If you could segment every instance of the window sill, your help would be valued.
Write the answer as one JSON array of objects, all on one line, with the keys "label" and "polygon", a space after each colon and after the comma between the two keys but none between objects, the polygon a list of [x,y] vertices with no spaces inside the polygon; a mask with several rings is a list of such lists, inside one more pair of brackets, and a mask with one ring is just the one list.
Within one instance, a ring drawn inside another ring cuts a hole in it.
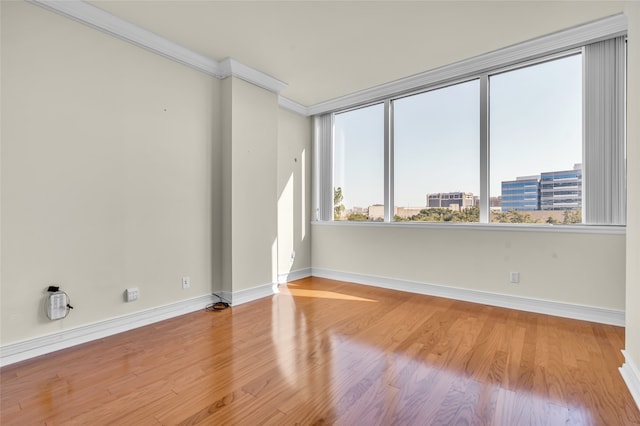
[{"label": "window sill", "polygon": [[381,222],[359,221],[312,221],[311,224],[315,226],[380,227],[386,228],[387,227],[410,228],[410,229],[421,228],[456,230],[508,231],[521,232],[541,232],[564,233],[599,234],[622,235],[626,235],[626,226],[614,225],[562,225],[540,224],[516,224],[494,223],[467,223],[417,222]]}]

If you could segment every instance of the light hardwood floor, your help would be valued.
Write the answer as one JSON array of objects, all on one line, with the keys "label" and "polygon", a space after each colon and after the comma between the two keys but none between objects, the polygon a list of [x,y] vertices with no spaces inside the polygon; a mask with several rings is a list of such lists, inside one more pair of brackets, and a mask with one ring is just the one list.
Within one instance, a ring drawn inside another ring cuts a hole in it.
[{"label": "light hardwood floor", "polygon": [[623,364],[624,328],[617,327],[315,278],[292,282],[277,295],[220,312],[200,311],[13,365],[1,369],[1,425],[69,424],[96,425],[214,424],[219,425],[307,425],[328,424],[351,425],[613,425],[640,424],[640,415],[617,369]]}]

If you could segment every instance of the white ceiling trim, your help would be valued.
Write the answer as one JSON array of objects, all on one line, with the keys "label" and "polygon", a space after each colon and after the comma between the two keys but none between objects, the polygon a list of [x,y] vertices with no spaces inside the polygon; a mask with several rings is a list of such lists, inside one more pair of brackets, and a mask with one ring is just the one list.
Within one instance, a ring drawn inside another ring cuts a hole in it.
[{"label": "white ceiling trim", "polygon": [[376,86],[307,107],[307,115],[313,115],[336,111],[413,91],[436,84],[441,84],[451,80],[459,80],[469,76],[489,71],[523,61],[577,47],[582,45],[625,34],[627,30],[627,17],[623,14],[618,14],[592,22],[574,27],[504,48],[411,76]]},{"label": "white ceiling trim", "polygon": [[32,3],[92,27],[113,36],[200,71],[218,78],[223,78],[218,71],[219,65],[217,61],[195,52],[156,34],[115,16],[84,1],[74,0],[65,1],[47,0],[28,0]]},{"label": "white ceiling trim", "polygon": [[303,116],[310,116],[309,108],[293,101],[280,95],[278,99],[278,104],[282,107]]},{"label": "white ceiling trim", "polygon": [[287,84],[262,72],[243,64],[232,58],[226,58],[218,63],[218,71],[220,74],[220,78],[225,78],[232,75],[240,78],[248,82],[271,91],[278,93],[286,88]]},{"label": "white ceiling trim", "polygon": [[320,114],[347,108],[412,91],[422,88],[490,70],[537,57],[623,34],[627,32],[627,17],[622,13],[551,34],[411,76],[386,83],[306,107],[279,95],[288,85],[269,75],[241,63],[231,58],[227,58],[220,62],[196,52],[118,17],[81,0],[27,0],[33,3],[177,62],[220,79],[235,76],[277,94],[279,106],[305,116]]},{"label": "white ceiling trim", "polygon": [[[220,62],[196,52],[123,19],[117,17],[99,8],[80,0],[28,0],[32,3],[77,21],[172,60],[220,79],[235,76],[277,94],[287,87],[287,84],[269,75],[241,63],[231,58],[227,58]],[[287,109],[287,105],[299,105],[287,100],[282,106]],[[296,107],[293,112],[300,113],[300,108]]]}]

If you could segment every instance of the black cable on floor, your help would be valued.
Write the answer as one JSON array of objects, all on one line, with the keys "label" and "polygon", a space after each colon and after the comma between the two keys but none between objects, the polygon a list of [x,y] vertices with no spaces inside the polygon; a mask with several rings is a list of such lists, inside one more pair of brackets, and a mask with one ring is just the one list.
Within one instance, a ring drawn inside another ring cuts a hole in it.
[{"label": "black cable on floor", "polygon": [[224,310],[230,307],[230,303],[225,299],[219,295],[218,295],[214,293],[214,296],[218,297],[219,301],[206,306],[205,310],[208,311],[215,312]]}]

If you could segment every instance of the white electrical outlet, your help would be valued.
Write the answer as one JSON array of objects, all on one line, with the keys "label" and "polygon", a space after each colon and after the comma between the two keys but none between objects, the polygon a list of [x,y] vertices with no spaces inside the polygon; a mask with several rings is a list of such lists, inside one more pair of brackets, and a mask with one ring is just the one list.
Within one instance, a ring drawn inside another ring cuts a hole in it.
[{"label": "white electrical outlet", "polygon": [[520,282],[520,273],[518,272],[510,272],[510,282],[516,284]]},{"label": "white electrical outlet", "polygon": [[49,297],[47,309],[48,317],[52,320],[62,319],[66,316],[67,312],[67,297],[65,293],[52,293]]},{"label": "white electrical outlet", "polygon": [[292,251],[290,257],[290,263],[293,263],[295,259],[296,254],[295,251]]},{"label": "white electrical outlet", "polygon": [[190,277],[186,276],[184,277],[182,277],[182,287],[183,289],[187,289],[190,288]]},{"label": "white electrical outlet", "polygon": [[138,300],[139,292],[138,288],[127,288],[126,291],[126,302],[130,302]]}]

